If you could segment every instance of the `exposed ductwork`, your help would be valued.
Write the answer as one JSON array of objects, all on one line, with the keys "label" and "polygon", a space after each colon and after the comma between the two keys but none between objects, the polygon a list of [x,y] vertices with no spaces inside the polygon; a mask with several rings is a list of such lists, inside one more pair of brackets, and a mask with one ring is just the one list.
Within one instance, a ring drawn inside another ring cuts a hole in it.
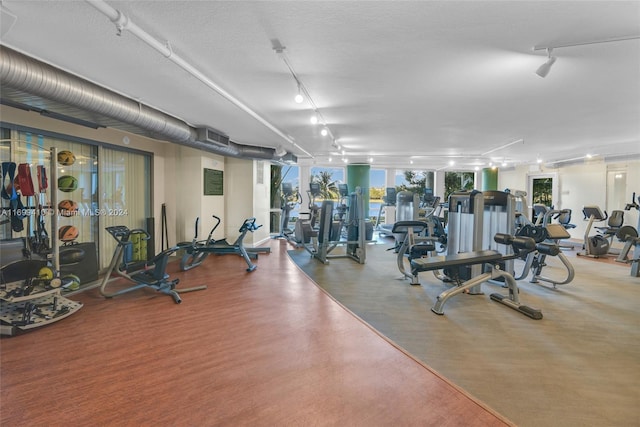
[{"label": "exposed ductwork", "polygon": [[66,72],[22,54],[5,46],[0,45],[0,80],[3,88],[10,88],[64,104],[138,128],[154,138],[176,143],[220,155],[242,158],[276,160],[275,149],[237,144],[227,139],[226,144],[214,143],[207,138],[199,138],[202,133],[201,129],[193,128],[183,121]]}]

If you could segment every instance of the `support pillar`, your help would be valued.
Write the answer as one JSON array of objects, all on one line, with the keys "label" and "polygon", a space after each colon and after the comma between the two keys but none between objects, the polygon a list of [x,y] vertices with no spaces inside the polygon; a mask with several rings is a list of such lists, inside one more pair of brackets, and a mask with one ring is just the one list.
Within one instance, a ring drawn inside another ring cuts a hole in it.
[{"label": "support pillar", "polygon": [[482,171],[482,191],[498,190],[498,168],[484,168]]},{"label": "support pillar", "polygon": [[351,192],[355,191],[356,187],[360,187],[362,191],[362,196],[364,203],[364,217],[369,218],[369,203],[370,197],[369,193],[370,185],[370,164],[349,164],[347,167],[347,182],[350,193]]}]

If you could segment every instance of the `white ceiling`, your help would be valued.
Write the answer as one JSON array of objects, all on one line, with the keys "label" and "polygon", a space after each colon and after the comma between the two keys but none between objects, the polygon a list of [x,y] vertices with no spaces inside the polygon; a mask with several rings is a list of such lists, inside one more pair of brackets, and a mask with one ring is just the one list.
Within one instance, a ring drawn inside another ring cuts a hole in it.
[{"label": "white ceiling", "polygon": [[[640,39],[554,49],[558,59],[546,79],[533,73],[546,59],[546,51],[532,51],[533,46],[575,43],[640,34],[640,1],[106,1],[154,38],[170,44],[172,51],[313,155],[311,162],[340,162],[341,156],[331,145],[331,138],[320,136],[320,127],[309,124],[310,104],[295,104],[296,84],[285,62],[271,47],[274,38],[286,47],[285,54],[351,163],[374,159],[374,165],[407,166],[411,158],[415,167],[442,169],[455,160],[454,170],[488,165],[489,161],[512,164],[534,163],[538,157],[550,162],[581,158],[588,153],[604,156],[640,156]],[[119,37],[113,22],[86,1],[20,1],[4,0],[2,6],[18,17],[14,25],[2,39],[2,44],[156,108],[194,125],[204,125],[220,130],[240,144],[287,148],[306,162],[305,153],[125,30]]]}]

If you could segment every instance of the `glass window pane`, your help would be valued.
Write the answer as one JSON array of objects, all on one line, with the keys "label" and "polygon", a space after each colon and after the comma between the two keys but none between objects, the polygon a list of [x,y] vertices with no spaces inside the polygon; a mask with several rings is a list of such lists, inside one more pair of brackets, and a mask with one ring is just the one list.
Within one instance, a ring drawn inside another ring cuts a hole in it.
[{"label": "glass window pane", "polygon": [[[109,226],[124,225],[131,229],[146,229],[146,219],[151,216],[151,186],[150,177],[151,173],[150,156],[138,153],[118,150],[110,148],[104,148],[101,153],[100,168],[100,187],[101,191],[100,208],[101,229]],[[116,247],[116,241],[110,237],[105,238],[101,246],[101,265],[106,266],[110,261]]]},{"label": "glass window pane", "polygon": [[312,167],[310,171],[310,182],[320,184],[320,195],[319,200],[327,199],[334,200],[339,200],[338,184],[345,182],[344,177],[344,168]]}]

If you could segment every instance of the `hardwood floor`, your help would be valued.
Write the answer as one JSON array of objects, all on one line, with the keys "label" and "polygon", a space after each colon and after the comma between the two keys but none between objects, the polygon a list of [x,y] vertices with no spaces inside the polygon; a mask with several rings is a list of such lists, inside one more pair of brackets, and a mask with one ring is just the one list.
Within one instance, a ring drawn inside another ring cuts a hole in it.
[{"label": "hardwood floor", "polygon": [[183,304],[175,305],[171,297],[143,289],[106,300],[94,289],[71,297],[85,304],[78,313],[50,326],[1,340],[1,381],[0,424],[9,426],[72,425],[76,426],[115,425],[213,426],[218,425],[369,425],[472,426],[507,425],[511,423],[393,345],[313,284],[286,256],[286,242],[271,241],[272,254],[260,256],[256,272],[246,273],[243,259],[233,256],[209,257],[201,267],[178,274],[176,262],[171,264],[170,273],[182,279],[179,288],[207,284],[207,290],[183,294]]}]

